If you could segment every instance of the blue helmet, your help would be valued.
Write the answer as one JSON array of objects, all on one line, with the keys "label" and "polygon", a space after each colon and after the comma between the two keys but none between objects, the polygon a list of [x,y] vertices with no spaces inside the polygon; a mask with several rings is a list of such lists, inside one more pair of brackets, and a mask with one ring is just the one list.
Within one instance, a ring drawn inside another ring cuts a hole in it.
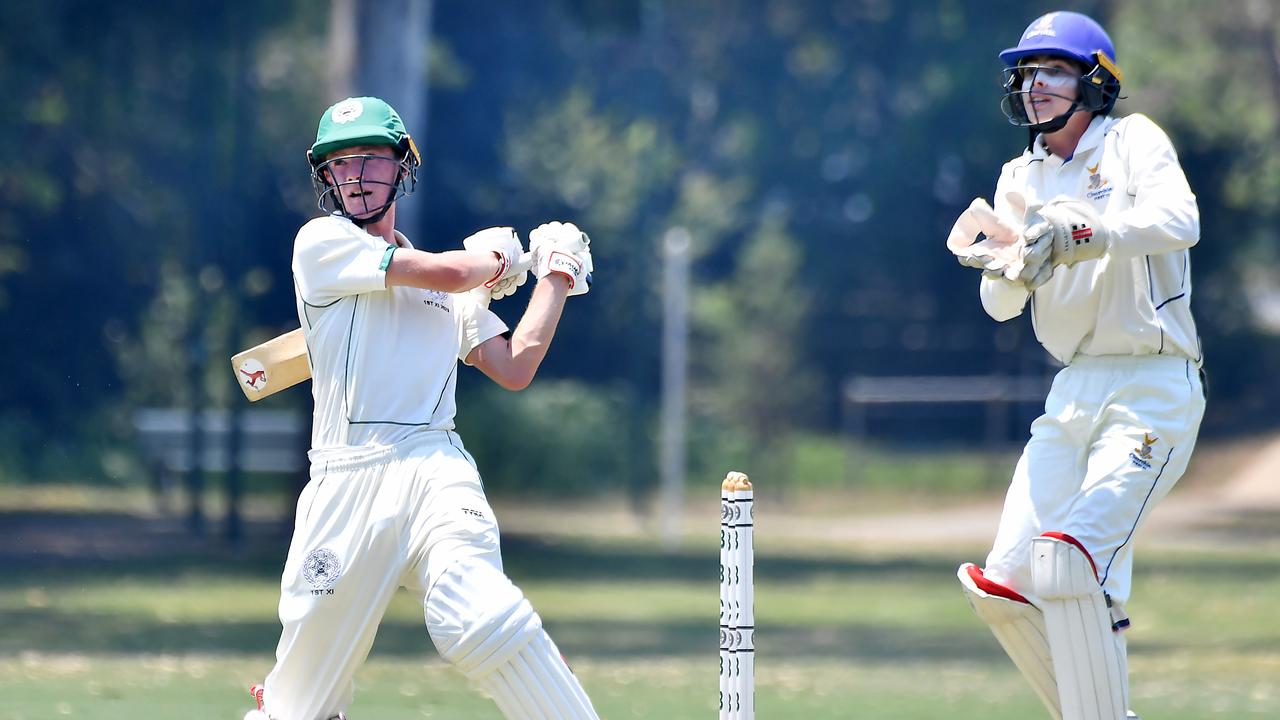
[{"label": "blue helmet", "polygon": [[[999,53],[1000,59],[1006,64],[1002,108],[1013,124],[1043,131],[1053,131],[1063,126],[1072,112],[1082,109],[1098,114],[1110,114],[1119,95],[1122,73],[1117,64],[1114,46],[1106,31],[1092,18],[1076,12],[1060,11],[1046,14],[1033,21],[1023,33],[1018,44]],[[1037,123],[1028,118],[1022,102],[1021,75],[1016,67],[1024,58],[1045,55],[1067,59],[1081,64],[1084,70],[1079,83],[1079,91],[1076,103],[1069,112],[1048,122]]]}]

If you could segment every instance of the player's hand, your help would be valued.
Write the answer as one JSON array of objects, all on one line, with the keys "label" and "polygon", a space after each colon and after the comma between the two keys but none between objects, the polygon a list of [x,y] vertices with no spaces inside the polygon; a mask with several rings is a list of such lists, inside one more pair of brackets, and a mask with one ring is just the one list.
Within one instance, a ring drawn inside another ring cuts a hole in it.
[{"label": "player's hand", "polygon": [[[524,253],[515,262],[504,278],[500,280],[488,291],[492,300],[501,299],[515,293],[517,289],[526,283],[533,263],[533,253]],[[486,290],[482,286],[480,290]]]},{"label": "player's hand", "polygon": [[1032,290],[1046,282],[1057,265],[1071,266],[1082,261],[1097,259],[1102,256],[1111,242],[1111,233],[1094,209],[1085,202],[1065,198],[1051,201],[1042,207],[1028,209],[1026,226],[1023,231],[1024,247],[1022,251],[1023,263],[1020,279]]},{"label": "player's hand", "polygon": [[531,268],[533,255],[529,253],[523,253],[506,277],[498,282],[491,288],[481,285],[469,291],[481,307],[487,308],[492,300],[498,300],[508,296],[514,294],[519,287],[525,284]]},{"label": "player's hand", "polygon": [[468,251],[491,252],[497,256],[501,262],[499,269],[492,278],[484,283],[484,287],[492,290],[502,281],[515,277],[516,282],[503,291],[504,295],[494,295],[495,299],[512,293],[527,280],[529,266],[520,262],[523,249],[520,239],[512,227],[494,227],[479,231],[464,239],[463,245]]},{"label": "player's hand", "polygon": [[549,222],[542,225],[530,232],[530,246],[535,276],[541,279],[552,273],[563,275],[569,282],[569,296],[581,295],[588,292],[592,282],[593,262],[591,254],[589,237],[572,223]]},{"label": "player's hand", "polygon": [[1016,225],[998,216],[984,198],[976,198],[954,223],[947,240],[947,247],[962,265],[979,269],[990,275],[1002,276],[1010,280],[1015,280],[1022,269],[1022,252],[1023,238]]}]

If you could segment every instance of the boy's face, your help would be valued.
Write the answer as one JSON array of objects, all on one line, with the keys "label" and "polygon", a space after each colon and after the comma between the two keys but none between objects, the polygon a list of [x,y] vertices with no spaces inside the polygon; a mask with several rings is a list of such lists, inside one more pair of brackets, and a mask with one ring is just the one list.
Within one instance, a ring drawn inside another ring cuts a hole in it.
[{"label": "boy's face", "polygon": [[1020,83],[1018,88],[1025,93],[1020,97],[1028,118],[1034,123],[1047,122],[1067,112],[1078,97],[1081,72],[1078,64],[1063,58],[1038,55],[1023,59],[1019,64]]},{"label": "boy's face", "polygon": [[401,168],[393,149],[387,146],[356,146],[332,152],[325,156],[320,166],[321,172],[325,180],[336,187],[336,194],[348,215],[360,219],[371,216],[387,204],[394,195]]}]

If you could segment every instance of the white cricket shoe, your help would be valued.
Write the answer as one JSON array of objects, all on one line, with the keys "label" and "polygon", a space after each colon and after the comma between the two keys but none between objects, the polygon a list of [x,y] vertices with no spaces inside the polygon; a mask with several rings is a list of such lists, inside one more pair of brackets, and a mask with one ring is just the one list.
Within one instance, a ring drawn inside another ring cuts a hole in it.
[{"label": "white cricket shoe", "polygon": [[264,685],[253,683],[249,690],[250,694],[256,705],[256,709],[250,711],[245,715],[243,720],[271,720],[270,716],[263,711]]},{"label": "white cricket shoe", "polygon": [[[257,706],[257,709],[251,710],[244,716],[243,720],[273,720],[263,711],[264,690],[264,686],[254,683],[250,688],[250,693]],[[347,720],[347,716],[342,712],[328,719],[329,720]]]}]

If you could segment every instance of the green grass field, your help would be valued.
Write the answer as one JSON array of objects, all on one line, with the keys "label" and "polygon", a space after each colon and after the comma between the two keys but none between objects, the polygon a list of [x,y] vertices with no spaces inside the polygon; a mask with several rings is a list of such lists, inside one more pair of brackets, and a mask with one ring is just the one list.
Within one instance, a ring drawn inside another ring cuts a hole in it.
[{"label": "green grass field", "polygon": [[[9,547],[0,593],[0,720],[91,718],[95,720],[238,719],[248,707],[246,687],[269,671],[278,630],[274,607],[284,539],[259,534],[245,551],[167,552],[148,557],[79,557],[32,563]],[[765,515],[757,543],[757,705],[759,718],[948,720],[1045,717],[1036,700],[983,625],[971,614],[953,579],[959,561],[980,557],[981,544],[913,551],[841,545],[805,546],[770,536]],[[661,552],[640,536],[560,538],[509,535],[503,539],[508,570],[531,598],[605,718],[710,718],[717,712],[717,557],[713,525],[677,551]],[[1280,557],[1270,548],[1140,552],[1130,645],[1135,707],[1147,720],[1280,717]],[[354,720],[407,720],[411,718],[499,718],[496,710],[435,657],[416,605],[402,593],[391,606],[369,661],[359,674]],[[21,518],[10,509],[1,513],[10,525]],[[110,515],[128,532],[128,515]]]}]

